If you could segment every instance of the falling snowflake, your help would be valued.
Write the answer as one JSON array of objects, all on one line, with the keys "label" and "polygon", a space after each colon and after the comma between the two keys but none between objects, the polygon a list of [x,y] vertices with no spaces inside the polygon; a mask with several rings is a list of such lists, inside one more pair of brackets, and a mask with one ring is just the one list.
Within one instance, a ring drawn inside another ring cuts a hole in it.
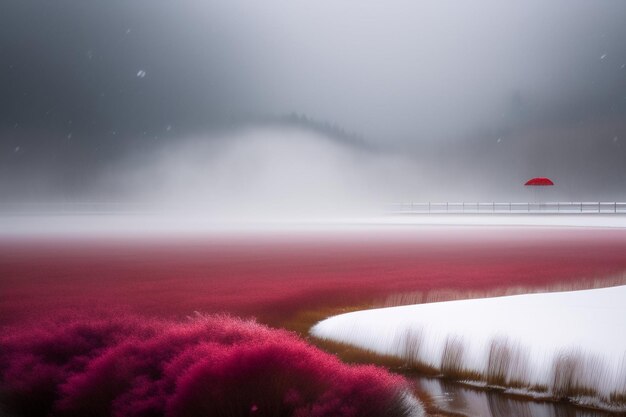
[{"label": "falling snowflake", "polygon": [[144,78],[146,75],[146,71],[142,70],[139,70],[136,75],[139,78]]},{"label": "falling snowflake", "polygon": [[21,146],[17,146],[14,148],[14,152],[16,153],[19,152],[21,148],[19,147]]},{"label": "falling snowflake", "polygon": [[604,60],[607,56],[607,54],[603,54],[602,56],[601,54],[600,60]]},{"label": "falling snowflake", "polygon": [[497,141],[497,143],[501,143],[502,139],[500,138],[498,138]]}]

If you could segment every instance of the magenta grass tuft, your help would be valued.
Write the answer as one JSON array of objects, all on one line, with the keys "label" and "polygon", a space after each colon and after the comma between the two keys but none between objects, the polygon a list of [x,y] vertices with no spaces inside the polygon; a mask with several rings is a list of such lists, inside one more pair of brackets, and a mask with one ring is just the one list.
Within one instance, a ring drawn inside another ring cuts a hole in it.
[{"label": "magenta grass tuft", "polygon": [[189,416],[389,416],[419,415],[421,408],[408,400],[408,387],[405,379],[373,366],[350,366],[306,343],[289,332],[272,329],[254,322],[226,316],[198,316],[187,322],[176,322],[125,315],[114,318],[92,317],[61,317],[17,328],[6,328],[0,337],[0,392],[2,404],[12,416],[106,416],[133,417],[164,416],[178,417]]}]

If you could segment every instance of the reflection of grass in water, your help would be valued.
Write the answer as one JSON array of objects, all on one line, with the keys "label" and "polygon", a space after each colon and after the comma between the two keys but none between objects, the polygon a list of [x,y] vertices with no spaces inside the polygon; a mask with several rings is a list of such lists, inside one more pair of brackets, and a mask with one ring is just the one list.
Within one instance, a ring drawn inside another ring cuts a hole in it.
[{"label": "reflection of grass in water", "polygon": [[616,417],[623,414],[578,407],[568,402],[548,400],[538,401],[504,394],[500,391],[461,384],[450,380],[435,378],[416,378],[416,384],[423,396],[431,398],[433,402],[431,406],[439,416],[454,417],[458,416],[503,417],[602,417]]}]

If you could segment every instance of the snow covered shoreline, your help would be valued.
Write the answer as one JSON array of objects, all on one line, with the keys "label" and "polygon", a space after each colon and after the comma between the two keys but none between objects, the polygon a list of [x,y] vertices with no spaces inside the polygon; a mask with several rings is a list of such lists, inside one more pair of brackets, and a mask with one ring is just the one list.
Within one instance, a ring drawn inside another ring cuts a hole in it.
[{"label": "snow covered shoreline", "polygon": [[626,412],[626,285],[608,288],[579,291],[524,295],[423,304],[367,310],[344,314],[321,321],[311,329],[311,334],[317,337],[351,345],[380,354],[400,357],[410,365],[433,368],[444,375],[486,386],[500,387],[519,394],[557,398],[566,398],[575,403]]},{"label": "snow covered shoreline", "polygon": [[201,213],[187,212],[176,213],[140,212],[133,213],[123,212],[14,213],[0,213],[0,237],[42,236],[126,235],[175,233],[196,235],[217,232],[296,230],[303,231],[324,230],[398,228],[463,227],[537,227],[626,229],[626,214],[520,214],[419,214],[340,217],[295,218],[225,219],[214,218]]}]

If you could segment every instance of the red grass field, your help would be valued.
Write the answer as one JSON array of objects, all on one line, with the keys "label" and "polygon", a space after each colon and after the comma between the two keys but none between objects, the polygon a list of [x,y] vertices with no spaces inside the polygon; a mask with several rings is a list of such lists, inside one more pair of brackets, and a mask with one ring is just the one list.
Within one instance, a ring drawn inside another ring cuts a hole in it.
[{"label": "red grass field", "polygon": [[249,415],[319,416],[408,415],[403,400],[404,380],[375,367],[350,367],[286,332],[223,316],[207,316],[190,322],[183,318],[199,311],[205,314],[224,312],[237,316],[256,316],[260,322],[283,327],[299,314],[312,311],[322,312],[341,307],[368,306],[392,294],[449,290],[465,293],[522,286],[530,289],[585,282],[621,274],[626,270],[626,232],[621,230],[496,228],[492,229],[371,228],[313,232],[215,234],[204,238],[177,237],[112,239],[96,238],[31,238],[0,240],[0,405],[19,416],[58,415],[146,416]]},{"label": "red grass field", "polygon": [[262,322],[278,325],[298,312],[329,307],[364,305],[396,293],[448,289],[461,291],[482,290],[515,286],[538,287],[597,278],[626,271],[626,231],[618,230],[518,228],[482,229],[421,229],[346,230],[342,231],[229,234],[200,238],[165,236],[160,239],[29,239],[0,241],[0,318],[4,324],[47,315],[56,310],[119,309],[164,318],[184,317],[198,310],[204,313],[225,312],[241,316],[255,316]]}]

